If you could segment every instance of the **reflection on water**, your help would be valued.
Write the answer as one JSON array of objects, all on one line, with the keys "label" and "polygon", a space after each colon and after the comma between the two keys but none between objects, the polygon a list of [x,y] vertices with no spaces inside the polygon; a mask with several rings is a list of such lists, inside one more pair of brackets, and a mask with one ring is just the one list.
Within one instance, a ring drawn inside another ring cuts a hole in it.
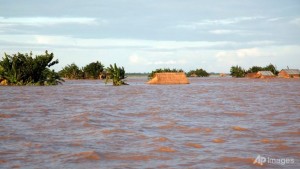
[{"label": "reflection on water", "polygon": [[265,164],[263,168],[300,168],[300,148],[299,144],[300,128],[300,81],[293,79],[273,79],[269,80],[253,79],[209,78],[200,78],[190,79],[191,85],[147,85],[145,78],[132,78],[127,81],[132,85],[119,87],[107,86],[101,81],[67,81],[63,86],[41,87],[0,87],[0,167],[7,168],[148,168],[250,168],[261,167],[252,163],[257,155],[275,158],[295,158],[295,164],[285,165]]}]

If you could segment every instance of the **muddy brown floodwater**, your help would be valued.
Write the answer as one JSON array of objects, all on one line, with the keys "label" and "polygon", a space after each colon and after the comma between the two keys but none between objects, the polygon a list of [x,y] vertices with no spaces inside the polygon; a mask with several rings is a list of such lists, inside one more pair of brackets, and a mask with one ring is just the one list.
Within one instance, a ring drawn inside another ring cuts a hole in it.
[{"label": "muddy brown floodwater", "polygon": [[[0,168],[110,168],[193,168],[300,168],[300,79],[273,79],[269,80],[255,79],[211,78],[198,78],[190,79],[191,85],[145,85],[146,78],[128,78],[128,86],[115,87],[108,85],[104,85],[103,81],[66,81],[63,86],[37,87],[24,86],[20,87],[0,87]],[[258,163],[252,164],[258,155],[271,160],[262,166]]]}]

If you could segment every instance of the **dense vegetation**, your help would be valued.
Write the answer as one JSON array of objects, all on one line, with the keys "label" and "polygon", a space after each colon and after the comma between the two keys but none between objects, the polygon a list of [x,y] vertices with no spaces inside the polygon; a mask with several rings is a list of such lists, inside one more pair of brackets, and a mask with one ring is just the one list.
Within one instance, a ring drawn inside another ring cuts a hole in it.
[{"label": "dense vegetation", "polygon": [[32,57],[32,53],[28,54],[26,53],[24,54],[20,53],[11,55],[5,54],[5,55],[0,62],[0,81],[5,81],[9,85],[55,85],[59,84],[64,81],[60,77],[56,71],[48,69],[52,66],[58,63],[58,60],[52,61],[54,57],[53,53],[48,54],[48,51],[45,51],[45,54]]},{"label": "dense vegetation", "polygon": [[245,77],[245,70],[241,67],[237,65],[236,66],[232,66],[230,70],[230,75],[233,77],[238,77],[236,78]]},{"label": "dense vegetation", "polygon": [[201,68],[201,69],[192,70],[187,73],[187,76],[190,77],[208,77],[209,76],[209,72],[208,74],[204,69]]},{"label": "dense vegetation", "polygon": [[[69,79],[97,79],[106,78],[105,84],[112,80],[114,86],[115,85],[117,86],[127,84],[122,80],[126,79],[124,67],[119,67],[115,64],[108,67],[104,70],[104,65],[100,62],[93,62],[81,68],[80,68],[74,63],[66,66],[58,73],[53,70],[50,70],[50,67],[58,63],[58,59],[53,61],[54,55],[45,50],[45,54],[33,57],[32,53],[28,54],[27,53],[23,54],[20,53],[11,55],[4,54],[6,55],[0,61],[0,83],[3,85],[7,84],[10,85],[55,85],[59,84],[63,82],[62,77]],[[236,65],[231,67],[230,71],[230,75],[234,77],[245,77],[245,73],[255,73],[259,71],[271,71],[277,76],[279,72],[273,64],[270,64],[264,67],[256,66],[250,67],[247,71],[240,66]],[[165,68],[161,69],[157,69],[148,74],[141,74],[139,73],[135,75],[148,75],[148,79],[152,79],[155,73],[168,72],[185,72],[181,69],[174,69]],[[187,77],[206,77],[210,75],[204,69],[200,68],[201,69],[192,70],[187,73]]]},{"label": "dense vegetation", "polygon": [[98,62],[93,62],[87,65],[83,68],[84,78],[87,79],[98,79],[100,75],[103,72],[104,68],[104,64],[103,66],[100,62],[96,61]]},{"label": "dense vegetation", "polygon": [[106,83],[105,81],[106,85],[111,79],[112,81],[114,86],[126,85],[126,83],[122,80],[126,78],[125,75],[125,71],[124,67],[118,67],[115,62],[115,64],[114,65],[110,65],[110,67],[107,67],[106,70],[107,75],[106,76]]},{"label": "dense vegetation", "polygon": [[270,64],[264,67],[256,66],[254,66],[250,67],[247,71],[241,67],[237,65],[238,66],[232,66],[230,70],[230,75],[234,77],[245,77],[246,73],[255,73],[259,71],[271,71],[274,75],[278,75],[279,72],[273,64]]},{"label": "dense vegetation", "polygon": [[259,71],[271,71],[274,75],[278,75],[279,72],[273,64],[270,64],[264,67],[257,66],[253,66],[247,70],[247,73],[255,73]]},{"label": "dense vegetation", "polygon": [[170,72],[185,72],[181,69],[174,69],[165,68],[161,69],[157,69],[153,71],[148,75],[148,79],[152,79],[154,77],[155,73]]},{"label": "dense vegetation", "polygon": [[59,70],[59,74],[63,77],[67,79],[83,79],[84,75],[83,77],[83,71],[74,63],[71,64],[66,66],[60,71]]},{"label": "dense vegetation", "polygon": [[93,62],[89,64],[82,68],[80,68],[74,63],[73,63],[70,65],[65,66],[59,73],[62,77],[69,79],[99,79],[104,70],[104,65],[97,61],[98,62]]}]

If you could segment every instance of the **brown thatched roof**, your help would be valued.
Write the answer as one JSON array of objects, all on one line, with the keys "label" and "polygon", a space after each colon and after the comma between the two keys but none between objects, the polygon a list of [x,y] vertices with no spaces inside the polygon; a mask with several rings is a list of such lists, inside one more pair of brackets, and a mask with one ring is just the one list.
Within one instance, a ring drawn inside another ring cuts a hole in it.
[{"label": "brown thatched roof", "polygon": [[258,74],[262,76],[276,76],[270,71],[259,71]]},{"label": "brown thatched roof", "polygon": [[178,72],[169,72],[167,73],[155,73],[154,77],[149,81],[148,80],[148,84],[189,84],[189,81],[186,76],[185,73],[181,72],[177,73]]},{"label": "brown thatched roof", "polygon": [[298,69],[284,69],[281,71],[285,71],[288,75],[299,75],[300,74],[300,70]]}]

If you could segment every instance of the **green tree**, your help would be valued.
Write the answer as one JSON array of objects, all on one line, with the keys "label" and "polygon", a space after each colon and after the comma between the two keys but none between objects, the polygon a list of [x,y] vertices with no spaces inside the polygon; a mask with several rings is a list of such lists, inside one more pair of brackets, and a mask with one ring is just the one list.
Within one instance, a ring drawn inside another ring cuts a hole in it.
[{"label": "green tree", "polygon": [[232,66],[230,70],[230,75],[233,77],[239,77],[237,78],[241,77],[244,77],[245,75],[245,70],[241,67],[237,65],[238,66]]},{"label": "green tree", "polygon": [[276,69],[276,65],[275,67],[274,65],[270,63],[270,64],[263,68],[265,71],[271,71],[274,75],[278,75],[279,71]]},{"label": "green tree", "polygon": [[270,63],[270,64],[264,67],[257,66],[253,66],[247,70],[247,73],[255,73],[259,71],[271,71],[274,75],[278,75],[279,72],[274,65]]},{"label": "green tree", "polygon": [[247,73],[256,73],[256,72],[264,70],[265,69],[259,66],[253,66],[247,70]]},{"label": "green tree", "polygon": [[0,64],[0,79],[4,78],[3,77],[4,69]]},{"label": "green tree", "polygon": [[158,69],[157,69],[153,71],[148,75],[148,79],[152,79],[154,77],[155,73],[171,72],[185,72],[181,69],[176,69],[164,68],[160,68]]},{"label": "green tree", "polygon": [[126,78],[125,75],[125,71],[124,67],[117,67],[116,62],[114,65],[110,65],[110,67],[107,67],[106,70],[107,74],[105,83],[107,84],[111,79],[112,81],[114,86],[126,85],[126,83],[122,80]]},{"label": "green tree", "polygon": [[208,77],[209,75],[205,70],[201,68],[201,69],[192,70],[187,73],[187,76],[190,77],[193,75],[196,75],[198,77]]},{"label": "green tree", "polygon": [[[47,81],[50,79],[49,74],[48,74],[44,72],[50,71],[50,67],[58,63],[58,60],[52,61],[54,57],[54,54],[52,53],[49,54],[48,51],[45,51],[45,54],[35,56],[35,58],[32,57],[32,53],[28,54],[27,53],[23,54],[20,53],[16,54],[11,55],[13,56],[7,55],[5,52],[5,55],[0,62],[0,66],[2,67],[2,72],[1,74],[2,78],[7,80],[9,84],[16,85],[26,85],[30,84],[35,85],[46,85]],[[56,79],[52,79],[58,83],[62,81],[59,76],[56,76]]]},{"label": "green tree", "polygon": [[82,70],[74,63],[70,64],[72,65],[68,65],[64,67],[60,72],[59,70],[59,75],[65,78],[70,79],[83,79],[84,75]]},{"label": "green tree", "polygon": [[104,64],[103,66],[100,62],[96,61],[98,62],[93,62],[87,65],[83,68],[84,73],[84,77],[87,79],[98,79],[101,72],[103,72],[104,68]]}]

